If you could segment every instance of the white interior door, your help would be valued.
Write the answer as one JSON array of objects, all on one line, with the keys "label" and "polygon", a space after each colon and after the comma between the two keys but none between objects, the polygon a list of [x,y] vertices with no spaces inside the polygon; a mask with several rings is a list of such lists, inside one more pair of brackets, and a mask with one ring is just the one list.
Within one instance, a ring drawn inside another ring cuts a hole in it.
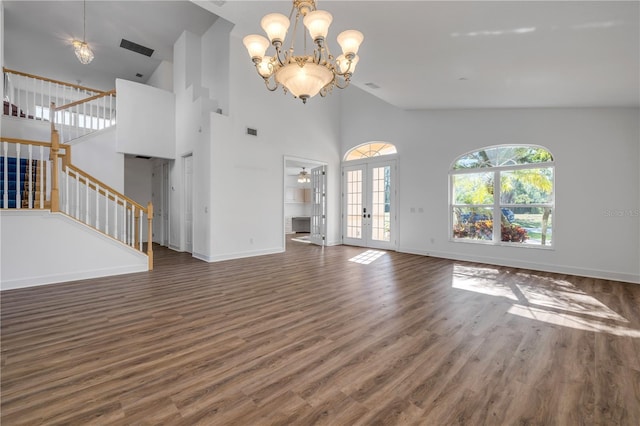
[{"label": "white interior door", "polygon": [[319,245],[326,245],[326,190],[327,182],[326,175],[326,166],[320,166],[315,168],[311,169],[311,198],[310,233],[310,242]]},{"label": "white interior door", "polygon": [[153,242],[157,243],[163,246],[168,246],[169,206],[169,166],[167,162],[154,164],[152,176],[152,201],[154,210],[153,227]]},{"label": "white interior door", "polygon": [[386,249],[395,249],[396,244],[395,231],[395,159],[385,161],[374,161],[360,163],[343,167],[343,244]]},{"label": "white interior door", "polygon": [[185,251],[191,253],[193,252],[193,159],[192,155],[184,156],[184,195],[185,205],[184,203],[185,213],[184,227],[185,235]]},{"label": "white interior door", "polygon": [[152,177],[152,197],[151,201],[153,205],[153,219],[152,228],[153,236],[152,241],[159,244],[163,244],[162,225],[163,208],[162,201],[162,165],[156,163],[153,168]]},{"label": "white interior door", "polygon": [[162,246],[169,246],[169,214],[170,210],[169,203],[169,164],[166,162],[162,164],[162,213]]}]

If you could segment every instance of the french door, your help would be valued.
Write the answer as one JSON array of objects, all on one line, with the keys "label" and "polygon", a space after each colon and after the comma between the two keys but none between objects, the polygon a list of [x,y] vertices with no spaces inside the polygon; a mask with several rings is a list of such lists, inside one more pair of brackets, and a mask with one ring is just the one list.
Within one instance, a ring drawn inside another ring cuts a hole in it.
[{"label": "french door", "polygon": [[396,249],[395,225],[396,221],[395,204],[395,183],[396,163],[394,159],[384,161],[373,161],[343,166],[343,244],[385,249]]},{"label": "french door", "polygon": [[326,173],[326,167],[325,165],[311,169],[311,201],[310,232],[310,242],[313,244],[322,245],[326,245],[326,188],[327,184]]}]

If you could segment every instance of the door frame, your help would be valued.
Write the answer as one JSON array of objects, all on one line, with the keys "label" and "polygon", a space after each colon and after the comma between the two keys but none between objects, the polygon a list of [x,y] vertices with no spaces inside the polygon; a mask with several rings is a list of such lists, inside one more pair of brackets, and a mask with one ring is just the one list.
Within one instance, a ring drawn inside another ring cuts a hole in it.
[{"label": "door frame", "polygon": [[341,187],[342,191],[341,202],[341,216],[342,220],[341,227],[342,244],[349,245],[353,245],[345,242],[347,221],[346,214],[346,188],[347,184],[346,180],[345,169],[353,167],[363,167],[366,171],[367,176],[362,179],[368,179],[370,169],[379,165],[390,164],[392,168],[391,173],[391,214],[390,218],[391,232],[391,239],[388,243],[372,240],[366,241],[362,238],[363,247],[391,250],[397,251],[399,230],[397,217],[399,204],[398,195],[398,161],[397,154],[370,157],[356,160],[343,161],[341,165]]},{"label": "door frame", "polygon": [[[286,222],[285,209],[287,185],[287,168],[292,167],[297,167],[298,164],[303,164],[309,170],[316,167],[323,166],[328,170],[328,166],[327,162],[312,159],[289,155],[283,155],[282,198],[282,244],[282,248],[284,252],[286,249]],[[325,211],[328,211],[328,188],[325,194]],[[324,225],[328,228],[329,223],[328,214]],[[325,237],[325,246],[327,242]],[[291,164],[293,162],[295,166]]]},{"label": "door frame", "polygon": [[[191,152],[182,156],[182,170],[183,204],[183,209],[182,213],[183,217],[183,226],[182,251],[190,253],[193,253],[194,219],[194,183],[193,179],[194,171],[194,160],[193,153]],[[187,214],[189,207],[191,212],[191,227],[190,231],[191,239],[191,247],[188,247],[187,238],[189,229],[188,228]],[[187,174],[187,166],[186,168],[187,161],[191,161],[191,177],[190,186],[189,186],[186,178]]]},{"label": "door frame", "polygon": [[169,247],[169,214],[170,210],[169,199],[169,183],[170,177],[169,164],[168,160],[155,159],[152,170],[152,202],[154,206],[153,235],[153,242],[165,247]]}]

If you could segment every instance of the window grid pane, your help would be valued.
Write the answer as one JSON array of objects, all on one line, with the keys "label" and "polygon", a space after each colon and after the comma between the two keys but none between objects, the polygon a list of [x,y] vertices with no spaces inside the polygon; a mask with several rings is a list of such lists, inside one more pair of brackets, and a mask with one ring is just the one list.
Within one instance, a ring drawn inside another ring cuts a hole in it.
[{"label": "window grid pane", "polygon": [[348,200],[347,211],[347,238],[361,238],[362,236],[362,170],[347,171],[347,194]]},{"label": "window grid pane", "polygon": [[[488,147],[459,157],[453,165],[451,175],[451,197],[450,212],[453,226],[452,237],[457,240],[484,240],[495,243],[510,245],[514,243],[541,246],[551,246],[553,242],[553,230],[555,171],[552,154],[540,146],[506,145],[495,147]],[[485,168],[486,172],[478,173],[472,169]]]},{"label": "window grid pane", "polygon": [[373,169],[372,216],[372,240],[390,242],[390,173],[391,169],[389,165],[382,167],[377,167]]}]

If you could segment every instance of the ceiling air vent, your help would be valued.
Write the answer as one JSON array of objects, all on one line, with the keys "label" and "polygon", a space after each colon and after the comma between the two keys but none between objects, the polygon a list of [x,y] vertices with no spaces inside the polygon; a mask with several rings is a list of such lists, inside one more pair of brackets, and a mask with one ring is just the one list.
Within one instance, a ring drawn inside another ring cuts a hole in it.
[{"label": "ceiling air vent", "polygon": [[154,50],[138,44],[127,40],[126,39],[122,39],[120,44],[120,48],[121,47],[146,56],[151,57],[154,51]]},{"label": "ceiling air vent", "polygon": [[365,86],[367,86],[373,89],[378,89],[381,87],[376,84],[372,82],[367,82],[369,83],[365,83]]}]

